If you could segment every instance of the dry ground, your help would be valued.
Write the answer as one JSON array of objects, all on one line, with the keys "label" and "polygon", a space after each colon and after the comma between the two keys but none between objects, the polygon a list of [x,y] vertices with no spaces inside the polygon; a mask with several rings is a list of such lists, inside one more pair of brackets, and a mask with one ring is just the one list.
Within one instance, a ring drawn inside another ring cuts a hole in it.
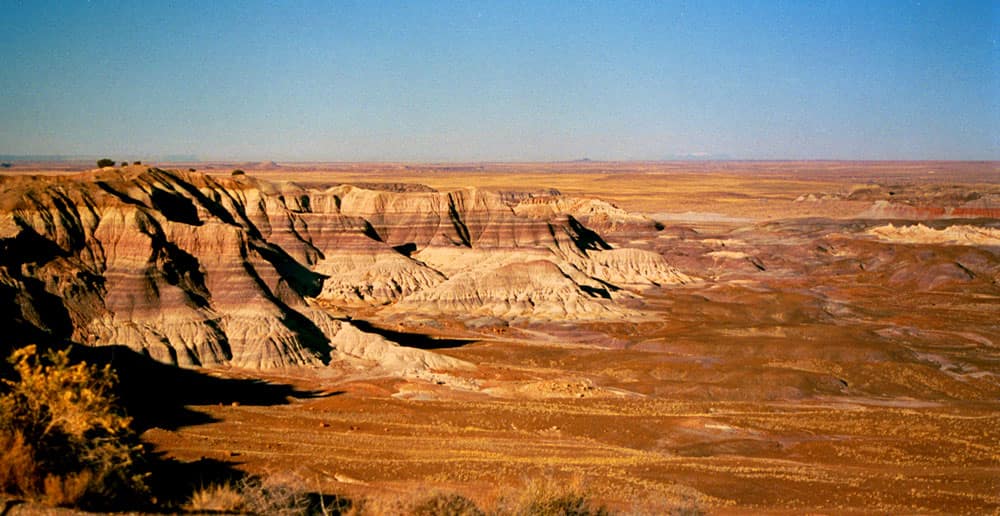
[{"label": "dry ground", "polygon": [[[888,223],[864,217],[874,201],[891,197],[916,205],[954,203],[956,194],[994,195],[1000,191],[998,163],[587,163],[430,165],[368,164],[189,164],[211,173],[227,174],[235,167],[266,179],[306,183],[387,182],[422,183],[438,189],[473,186],[503,190],[557,189],[567,194],[596,196],[657,218],[668,227],[659,235],[633,244],[660,251],[684,272],[703,278],[697,284],[645,292],[639,308],[650,316],[641,322],[523,324],[472,331],[450,321],[409,321],[359,313],[381,329],[442,338],[439,352],[478,364],[478,369],[431,382],[376,376],[348,368],[267,372],[212,371],[213,376],[258,377],[326,395],[288,399],[284,405],[227,404],[190,407],[210,417],[200,424],[147,430],[143,438],[177,460],[218,459],[257,474],[294,474],[311,491],[359,496],[403,496],[426,489],[457,491],[488,507],[505,494],[536,478],[583,482],[595,499],[621,511],[655,513],[694,507],[709,512],[846,513],[995,513],[1000,506],[1000,289],[996,272],[1000,248],[979,246],[884,243],[861,235],[866,229]],[[995,228],[996,218],[953,222]],[[963,280],[961,271],[972,262],[980,265]]]}]

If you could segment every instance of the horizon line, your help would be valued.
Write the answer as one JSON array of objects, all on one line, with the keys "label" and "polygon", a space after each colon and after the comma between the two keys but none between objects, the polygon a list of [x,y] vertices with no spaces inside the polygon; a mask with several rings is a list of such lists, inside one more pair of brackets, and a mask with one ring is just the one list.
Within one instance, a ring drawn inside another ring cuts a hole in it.
[{"label": "horizon line", "polygon": [[[394,159],[347,160],[329,159],[295,159],[289,160],[233,158],[205,159],[174,159],[154,157],[144,158],[139,155],[130,155],[114,161],[142,161],[142,163],[183,164],[199,163],[212,164],[265,164],[273,166],[315,164],[418,164],[422,165],[441,164],[551,164],[562,163],[575,164],[598,163],[680,163],[737,162],[779,163],[802,162],[854,162],[859,163],[928,162],[981,163],[1000,162],[1000,158],[834,158],[826,157],[804,158],[748,158],[730,157],[706,158],[688,157],[639,159],[563,159],[541,160],[498,159],[470,160],[430,159],[426,160]],[[7,162],[38,163],[79,163],[101,159],[115,159],[102,155],[30,155],[0,154],[0,161]]]}]

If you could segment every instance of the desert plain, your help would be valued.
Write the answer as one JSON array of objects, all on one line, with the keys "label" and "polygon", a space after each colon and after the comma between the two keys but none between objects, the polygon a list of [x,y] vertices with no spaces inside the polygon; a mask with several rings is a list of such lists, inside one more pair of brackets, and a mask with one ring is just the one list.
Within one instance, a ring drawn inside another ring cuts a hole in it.
[{"label": "desert plain", "polygon": [[[0,175],[0,238],[5,242],[4,289],[12,323],[26,340],[52,336],[93,347],[122,347],[119,365],[145,357],[166,365],[146,374],[118,367],[145,442],[179,464],[215,464],[258,475],[288,475],[311,491],[354,498],[407,496],[430,491],[457,492],[487,508],[532,481],[579,485],[594,501],[622,513],[994,513],[1000,509],[1000,168],[998,162],[579,162],[555,163],[177,163],[90,170],[88,165],[18,164]],[[58,323],[38,308],[56,304]]]}]

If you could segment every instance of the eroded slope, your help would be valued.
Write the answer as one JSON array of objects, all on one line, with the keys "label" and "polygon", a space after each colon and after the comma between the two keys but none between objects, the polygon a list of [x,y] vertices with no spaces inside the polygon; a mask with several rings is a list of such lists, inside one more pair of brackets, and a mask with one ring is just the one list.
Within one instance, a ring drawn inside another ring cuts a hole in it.
[{"label": "eroded slope", "polygon": [[188,366],[230,364],[242,367],[261,368],[327,363],[339,351],[337,335],[347,324],[314,305],[352,308],[394,305],[389,312],[440,315],[462,319],[485,314],[533,320],[622,318],[638,314],[617,304],[618,299],[635,297],[623,290],[692,281],[656,253],[634,249],[615,249],[574,216],[655,233],[656,223],[601,202],[509,195],[468,188],[441,193],[427,188],[392,189],[347,185],[308,189],[289,183],[269,183],[243,175],[220,178],[134,166],[119,170],[105,169],[68,177],[5,177],[0,196],[0,301],[16,334],[13,344],[41,339],[69,340],[90,345],[125,344],[160,361]]}]

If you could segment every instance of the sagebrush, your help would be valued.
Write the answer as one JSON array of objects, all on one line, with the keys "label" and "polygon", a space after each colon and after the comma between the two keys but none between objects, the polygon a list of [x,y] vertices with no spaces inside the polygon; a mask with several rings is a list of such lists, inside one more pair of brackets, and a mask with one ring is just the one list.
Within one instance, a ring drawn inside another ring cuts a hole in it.
[{"label": "sagebrush", "polygon": [[51,505],[74,506],[89,508],[113,508],[120,505],[142,503],[147,493],[143,468],[144,451],[126,416],[117,407],[113,393],[116,378],[109,366],[101,368],[81,362],[72,364],[67,350],[40,353],[34,345],[15,350],[8,360],[13,367],[12,378],[3,381],[4,392],[0,398],[0,449],[7,450],[0,453],[0,487],[5,493],[34,499]]}]

